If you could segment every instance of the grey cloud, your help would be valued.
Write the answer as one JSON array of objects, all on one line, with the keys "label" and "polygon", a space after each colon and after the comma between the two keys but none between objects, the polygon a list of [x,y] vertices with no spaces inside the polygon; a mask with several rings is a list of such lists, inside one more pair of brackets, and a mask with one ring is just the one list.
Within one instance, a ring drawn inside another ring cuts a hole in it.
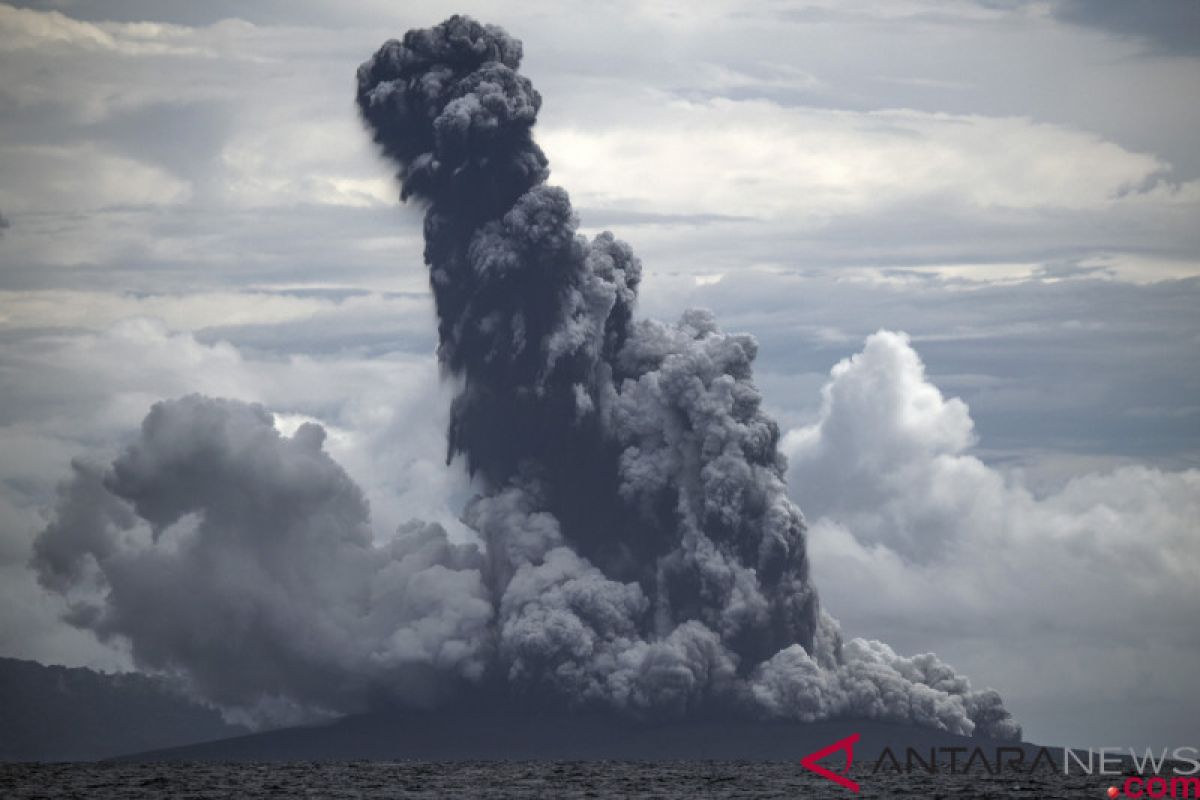
[{"label": "grey cloud", "polygon": [[810,721],[844,715],[887,719],[946,730],[966,735],[980,735],[1003,739],[1011,738],[1017,730],[995,691],[973,691],[968,681],[931,653],[908,658],[898,656],[883,642],[856,639],[847,643],[843,652],[843,663],[833,670],[823,668],[798,647],[787,648],[759,667],[750,686],[759,702],[779,716]]},{"label": "grey cloud", "polygon": [[1136,39],[1146,45],[1153,54],[1192,57],[1200,55],[1200,6],[1190,0],[1060,0],[1054,7],[1054,15],[1065,22],[1097,29],[1114,36]]},{"label": "grey cloud", "polygon": [[194,26],[209,25],[224,19],[237,18],[264,22],[276,19],[295,4],[269,0],[265,3],[249,5],[232,0],[199,4],[191,3],[163,3],[152,0],[108,0],[98,3],[60,2],[56,0],[15,0],[14,6],[45,11],[67,11],[73,18],[95,22],[116,22],[129,23],[155,21]]},{"label": "grey cloud", "polygon": [[233,132],[235,108],[230,100],[201,100],[189,102],[161,102],[151,103],[76,129],[70,129],[78,139],[105,142],[119,152],[159,165],[197,185],[220,172],[213,167]]},{"label": "grey cloud", "polygon": [[[125,98],[133,107],[105,105],[100,123],[63,116],[44,103],[8,105],[2,121],[6,142],[105,141],[134,154],[144,150],[198,186],[199,206],[137,214],[126,210],[96,227],[77,217],[35,221],[40,248],[11,250],[0,278],[7,286],[119,285],[158,289],[186,282],[237,284],[282,276],[318,279],[333,270],[352,280],[379,280],[386,272],[382,250],[354,251],[352,241],[365,239],[385,212],[361,209],[256,208],[253,220],[204,188],[225,179],[228,166],[211,157],[222,136],[288,124],[282,118],[311,119],[345,106],[343,72],[352,67],[365,32],[321,31],[321,40],[335,41],[346,54],[297,57],[294,48],[315,32],[286,25],[311,23],[313,6],[264,7],[250,38],[273,59],[261,64],[178,58],[153,64],[86,53],[25,53],[4,63],[11,82],[75,112],[105,98]],[[621,29],[622,59],[614,65],[607,24],[588,18],[586,41],[573,40],[569,54],[562,51],[560,20],[525,20],[537,32],[535,62],[540,85],[555,88],[555,125],[609,124],[633,88],[668,80],[686,86],[696,64],[722,52],[720,64],[752,75],[764,63],[792,64],[832,75],[828,102],[839,107],[874,108],[908,107],[956,113],[1031,116],[1103,133],[1133,149],[1160,153],[1190,175],[1192,122],[1179,103],[1170,103],[1172,118],[1165,117],[1154,92],[1125,92],[1121,102],[1139,104],[1137,111],[1113,115],[1104,93],[1121,91],[1108,77],[1076,81],[1096,70],[1052,70],[1042,49],[1030,60],[981,59],[938,42],[903,49],[904,59],[882,59],[893,50],[874,28],[849,24],[835,38],[806,30],[789,30],[756,17],[727,26],[701,26],[682,41],[683,55],[668,62],[654,54],[653,38],[671,31]],[[740,269],[749,261],[820,263],[872,260],[914,264],[933,260],[1025,257],[1060,258],[1107,249],[1146,247],[1158,252],[1195,253],[1195,228],[1186,222],[1168,227],[1165,217],[1117,209],[1096,224],[1094,215],[976,216],[950,204],[921,204],[870,217],[834,221],[828,230],[798,234],[786,226],[757,225],[731,229],[724,222],[707,237],[681,226],[672,240],[657,248],[636,227],[627,233],[647,263],[661,269],[703,261],[718,269]],[[878,75],[952,71],[966,80],[991,63],[1003,64],[1002,75],[983,74],[976,89],[930,100],[873,80]],[[163,19],[193,12],[181,7],[92,3],[69,6],[66,13],[88,18]],[[1091,38],[1076,34],[1072,40],[1047,44],[1064,58],[1091,63],[1102,56],[1078,43]],[[845,47],[827,53],[821,40],[860,40],[864,63],[845,59]],[[377,7],[365,6],[338,11],[378,26]],[[1126,79],[1138,85],[1163,85],[1169,77],[1140,73]],[[583,224],[608,224],[603,214],[628,214],[607,209],[595,215],[584,209]],[[184,142],[196,157],[191,162],[169,142]],[[981,47],[1008,48],[1003,37],[987,40]],[[159,129],[178,129],[184,136],[156,136]],[[1016,80],[1009,73],[1015,68],[1035,71]],[[920,37],[928,34],[904,27],[902,35]],[[222,263],[226,253],[238,253],[237,263]]]},{"label": "grey cloud", "polygon": [[[1200,333],[1193,310],[1200,285],[1195,278],[1140,285],[1084,277],[1047,282],[1035,277],[1022,280],[969,281],[899,272],[893,282],[850,269],[796,270],[767,273],[730,273],[716,285],[696,287],[691,277],[650,276],[646,297],[655,313],[668,314],[689,304],[708,304],[733,326],[753,328],[760,343],[762,367],[777,376],[824,374],[830,365],[858,351],[860,341],[880,327],[908,331],[939,384],[966,399],[985,447],[997,449],[1037,449],[1049,446],[1068,451],[1183,460],[1192,459],[1200,436],[1194,417],[1130,417],[1126,409],[1159,406],[1185,409],[1200,390],[1192,364],[1200,368],[1193,343]],[[767,395],[767,402],[794,415],[815,411],[816,394]]]},{"label": "grey cloud", "polygon": [[627,226],[646,225],[682,226],[689,227],[749,221],[748,217],[725,214],[679,214],[644,212],[616,209],[596,209],[582,208],[579,213],[589,226],[623,225]]},{"label": "grey cloud", "polygon": [[438,525],[409,524],[388,545],[373,545],[363,493],[322,449],[324,430],[306,423],[291,437],[280,436],[263,407],[194,396],[156,405],[144,421],[140,437],[105,471],[79,464],[63,488],[56,517],[35,543],[34,564],[44,585],[69,597],[71,622],[104,638],[120,637],[131,644],[134,660],[143,668],[182,675],[208,701],[272,722],[285,713],[358,711],[380,694],[411,704],[430,704],[456,680],[479,680],[488,656],[492,610],[483,584],[481,556],[473,546],[452,544]]},{"label": "grey cloud", "polygon": [[[1192,570],[1197,558],[1195,516],[1200,497],[1200,470],[1170,471],[1132,464],[1077,474],[1061,485],[1034,494],[1020,470],[1005,471],[985,464],[974,455],[973,423],[965,402],[944,396],[925,374],[921,360],[903,335],[881,332],[870,336],[862,350],[834,367],[824,391],[818,419],[787,434],[783,448],[791,461],[790,482],[811,515],[813,559],[830,579],[825,592],[835,610],[869,630],[903,635],[906,641],[937,639],[940,652],[968,658],[974,672],[1016,683],[1023,700],[1022,717],[1034,716],[1042,729],[1062,737],[1064,725],[1053,717],[1070,707],[1076,714],[1090,692],[1134,693],[1152,709],[1171,701],[1193,709],[1187,673],[1175,665],[1194,661],[1196,638],[1190,622],[1200,609],[1196,585],[1176,578]],[[1138,736],[1149,742],[1162,742],[1187,725],[1149,712],[1120,720],[1094,721],[1093,737]],[[1029,653],[1030,667],[1012,673],[1004,652],[1016,642]],[[1069,686],[1046,680],[1046,670],[1075,669],[1077,664],[1088,665]],[[868,600],[856,587],[872,586]]]},{"label": "grey cloud", "polygon": [[[276,413],[280,427],[290,433],[303,419],[318,420],[331,432],[327,447],[370,497],[374,535],[381,541],[390,538],[399,524],[415,515],[437,521],[462,539],[457,514],[471,493],[466,477],[443,467],[446,393],[439,387],[430,343],[417,358],[390,351],[366,357],[358,352],[295,356],[234,350],[227,343],[199,344],[189,335],[170,332],[160,324],[128,321],[111,328],[104,311],[110,298],[90,294],[87,315],[100,331],[25,331],[0,338],[2,417],[0,424],[0,560],[5,601],[0,640],[4,653],[43,661],[130,669],[126,646],[104,647],[91,634],[60,623],[61,599],[40,589],[27,566],[35,533],[46,524],[41,510],[55,506],[55,486],[68,471],[71,458],[83,453],[91,463],[109,464],[119,444],[135,434],[150,401],[196,390],[266,403]],[[261,311],[275,304],[274,298],[260,296],[243,300],[233,296],[215,299],[221,314],[240,316],[244,301]],[[129,315],[154,314],[181,324],[190,311],[135,309]],[[199,295],[169,299],[190,306],[207,302]],[[72,299],[48,301],[71,309]],[[18,312],[14,303],[5,312]]]},{"label": "grey cloud", "polygon": [[[284,209],[256,209],[253,215],[234,208],[203,210],[185,207],[149,211],[125,210],[85,218],[59,219],[31,214],[7,239],[9,259],[0,270],[0,289],[15,290],[66,288],[108,292],[115,285],[134,292],[163,293],[180,292],[182,276],[188,275],[187,289],[235,286],[244,289],[280,283],[328,282],[332,273],[336,280],[366,285],[403,276],[404,264],[410,264],[415,286],[420,262],[419,237],[400,230],[386,253],[363,246],[396,222],[394,212],[382,209],[337,207],[310,204]],[[345,254],[358,251],[352,260]],[[165,247],[171,255],[160,255]]]},{"label": "grey cloud", "polygon": [[[1092,31],[1099,30],[1147,49],[1152,54],[1195,55],[1195,5],[1186,0],[1136,2],[1071,0],[1051,5],[1051,14],[1041,18],[1035,3],[1017,2],[979,3],[992,12],[984,17],[965,4],[944,14],[891,12],[884,21],[877,11],[889,5],[863,6],[865,13],[834,9],[776,10],[763,7],[734,14],[739,24],[724,24],[693,37],[697,51],[731,53],[723,63],[738,65],[773,59],[812,69],[832,90],[776,97],[780,101],[850,109],[913,108],[936,112],[1030,117],[1097,132],[1134,150],[1155,152],[1167,158],[1186,178],[1196,178],[1200,165],[1190,144],[1197,122],[1195,110],[1177,102],[1195,82],[1195,63],[1156,64],[1160,59],[1127,59],[1128,43],[1116,40],[1113,48],[1098,47]],[[1088,66],[1079,72],[1062,68],[1066,63]]]}]

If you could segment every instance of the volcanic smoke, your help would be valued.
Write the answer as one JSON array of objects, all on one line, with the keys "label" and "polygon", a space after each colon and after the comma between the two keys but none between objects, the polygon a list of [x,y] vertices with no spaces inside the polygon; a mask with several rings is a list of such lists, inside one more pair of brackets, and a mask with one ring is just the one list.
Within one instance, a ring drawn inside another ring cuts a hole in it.
[{"label": "volcanic smoke", "polygon": [[284,437],[261,406],[195,395],[154,405],[133,443],[107,468],[76,462],[52,521],[37,539],[34,563],[43,585],[68,597],[71,623],[128,645],[139,667],[182,677],[196,694],[233,714],[261,721],[366,710],[381,703],[430,706],[469,692],[496,694],[543,707],[616,710],[642,719],[717,714],[810,721],[845,716],[919,724],[958,733],[1017,740],[1021,732],[994,690],[978,690],[932,654],[903,658],[879,641],[844,640],[810,583],[804,518],[786,494],[779,428],[764,412],[751,374],[758,345],[750,335],[722,333],[709,312],[691,309],[675,324],[633,318],[642,266],[628,246],[608,233],[582,237],[566,191],[547,184],[549,162],[531,135],[542,98],[519,72],[522,44],[499,28],[459,16],[388,42],[358,70],[357,105],[378,146],[397,166],[403,196],[424,208],[425,257],[438,316],[438,359],[458,389],[451,408],[447,460],[461,459],[481,490],[462,514],[479,541],[454,543],[439,525],[410,522],[385,544],[373,541],[363,493],[323,449],[324,430],[311,423]]}]

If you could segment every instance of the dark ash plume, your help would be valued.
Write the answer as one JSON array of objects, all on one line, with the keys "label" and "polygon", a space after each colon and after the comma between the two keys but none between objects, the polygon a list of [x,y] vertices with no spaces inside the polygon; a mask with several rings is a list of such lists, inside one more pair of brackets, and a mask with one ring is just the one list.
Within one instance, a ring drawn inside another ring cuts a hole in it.
[{"label": "dark ash plume", "polygon": [[531,505],[559,520],[562,538],[606,575],[636,584],[645,596],[645,610],[633,619],[636,629],[666,635],[692,619],[720,637],[743,673],[790,643],[812,652],[819,610],[807,577],[802,517],[785,495],[778,426],[760,411],[760,396],[750,380],[756,344],[749,336],[723,335],[706,312],[690,312],[678,326],[630,322],[641,268],[626,245],[605,234],[590,241],[581,236],[566,191],[545,185],[547,160],[530,135],[542,99],[518,72],[521,44],[499,29],[456,16],[442,25],[388,43],[359,70],[358,105],[385,153],[399,164],[403,196],[425,203],[426,254],[440,322],[440,356],[445,367],[464,379],[452,410],[450,446],[496,493],[517,485],[537,499]]},{"label": "dark ash plume", "polygon": [[[566,192],[547,185],[547,159],[530,135],[542,98],[518,71],[522,45],[502,30],[456,15],[441,25],[388,42],[358,70],[358,106],[378,145],[398,165],[403,197],[425,205],[426,260],[438,309],[441,363],[463,381],[452,409],[449,447],[490,487],[466,517],[485,539],[494,564],[511,554],[495,575],[513,576],[498,584],[501,652],[513,681],[555,685],[570,700],[598,700],[632,708],[679,712],[697,706],[755,704],[778,716],[822,715],[779,694],[821,694],[830,707],[855,703],[837,698],[846,681],[871,684],[902,661],[887,649],[856,645],[850,671],[833,621],[821,615],[808,576],[803,518],[785,494],[777,424],[763,413],[751,370],[758,346],[750,336],[721,334],[708,312],[690,311],[678,325],[631,321],[641,267],[627,246],[606,233],[590,241],[580,235]],[[911,668],[896,686],[910,699],[929,691],[929,718],[982,718],[966,683],[929,682]],[[512,541],[539,544],[513,553]],[[533,519],[546,537],[529,533]]]},{"label": "dark ash plume", "polygon": [[[835,621],[821,610],[809,577],[803,516],[786,494],[778,425],[764,413],[751,373],[758,346],[752,336],[721,333],[709,312],[689,310],[678,324],[632,320],[641,267],[628,246],[609,235],[581,237],[566,191],[547,185],[548,161],[531,137],[541,97],[518,71],[522,45],[499,28],[458,16],[384,45],[358,72],[357,104],[378,145],[397,165],[403,196],[424,206],[425,253],[439,320],[439,360],[461,387],[450,410],[449,457],[461,457],[485,489],[462,514],[479,545],[452,545],[440,529],[415,523],[385,547],[370,541],[361,493],[321,448],[322,430],[306,425],[291,439],[279,436],[262,408],[195,397],[156,406],[137,441],[106,472],[79,467],[37,549],[42,583],[75,598],[73,621],[102,635],[127,637],[140,664],[185,674],[210,698],[227,707],[258,709],[280,703],[337,712],[362,709],[381,693],[404,702],[430,702],[464,682],[546,706],[615,708],[639,716],[729,713],[807,720],[846,715],[924,724],[951,731],[1014,738],[1021,733],[993,691],[980,692],[931,654],[904,659],[879,642],[842,641]],[[231,629],[241,636],[214,643],[203,631]]]}]

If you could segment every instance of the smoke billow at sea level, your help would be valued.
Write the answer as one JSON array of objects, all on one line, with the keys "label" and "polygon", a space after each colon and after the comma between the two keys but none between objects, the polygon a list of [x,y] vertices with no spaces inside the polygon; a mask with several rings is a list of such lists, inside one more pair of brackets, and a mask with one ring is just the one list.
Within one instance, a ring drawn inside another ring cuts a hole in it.
[{"label": "smoke billow at sea level", "polygon": [[263,407],[195,395],[154,405],[135,441],[106,469],[77,462],[51,523],[37,540],[35,562],[43,585],[68,597],[70,622],[127,645],[142,668],[181,676],[198,695],[233,713],[260,720],[365,710],[379,704],[430,705],[480,691],[544,707],[612,709],[645,719],[721,713],[810,721],[846,715],[912,723],[963,733],[1015,739],[1021,732],[993,690],[979,691],[930,653],[906,659],[875,640],[844,640],[810,582],[804,518],[786,494],[778,425],[764,413],[751,373],[757,345],[750,335],[722,333],[709,312],[689,310],[677,324],[633,318],[642,267],[627,245],[607,233],[582,237],[566,191],[547,184],[548,160],[531,135],[542,99],[519,69],[522,44],[499,28],[458,16],[385,44],[358,72],[357,104],[378,146],[397,166],[403,197],[424,209],[425,255],[438,317],[438,359],[459,386],[450,413],[449,457],[470,469],[482,491],[462,512],[479,541],[456,544],[439,525],[409,522],[386,544],[373,541],[364,494],[324,450],[324,430],[311,423],[284,437]]}]

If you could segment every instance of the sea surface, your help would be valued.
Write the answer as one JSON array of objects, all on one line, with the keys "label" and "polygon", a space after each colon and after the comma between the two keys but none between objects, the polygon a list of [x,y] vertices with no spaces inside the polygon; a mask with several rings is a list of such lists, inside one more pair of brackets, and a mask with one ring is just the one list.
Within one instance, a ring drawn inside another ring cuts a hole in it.
[{"label": "sea surface", "polygon": [[83,763],[37,764],[0,763],[0,799],[65,798],[108,800],[128,798],[351,798],[364,800],[380,798],[658,798],[678,800],[705,798],[852,798],[1107,798],[1106,789],[1122,779],[1052,773],[986,775],[981,770],[971,774],[898,774],[893,771],[871,772],[870,766],[856,766],[849,776],[861,785],[857,794],[806,771],[799,763],[778,762],[369,762],[215,763]]}]

